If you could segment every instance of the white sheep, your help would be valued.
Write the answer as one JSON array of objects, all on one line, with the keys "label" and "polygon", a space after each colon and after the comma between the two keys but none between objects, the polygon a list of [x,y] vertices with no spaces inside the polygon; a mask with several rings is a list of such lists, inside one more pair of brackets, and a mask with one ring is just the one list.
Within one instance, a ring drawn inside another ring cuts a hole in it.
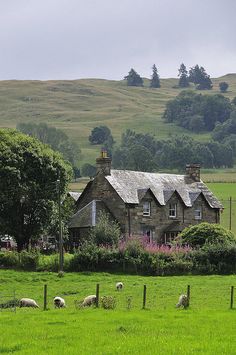
[{"label": "white sheep", "polygon": [[83,301],[82,306],[87,307],[85,306],[90,306],[96,303],[96,295],[90,295],[86,297],[85,297]]},{"label": "white sheep", "polygon": [[66,301],[62,298],[58,296],[56,296],[53,301],[54,303],[55,308],[62,308],[66,307],[65,302]]},{"label": "white sheep", "polygon": [[39,307],[35,300],[28,298],[22,298],[21,300],[20,298],[19,306],[22,307],[28,307],[39,308]]},{"label": "white sheep", "polygon": [[188,295],[182,294],[181,294],[179,298],[179,300],[176,306],[177,308],[182,306],[183,308],[187,308],[189,305],[189,300],[187,296]]},{"label": "white sheep", "polygon": [[117,282],[116,285],[116,290],[118,291],[122,290],[124,286],[122,282]]}]

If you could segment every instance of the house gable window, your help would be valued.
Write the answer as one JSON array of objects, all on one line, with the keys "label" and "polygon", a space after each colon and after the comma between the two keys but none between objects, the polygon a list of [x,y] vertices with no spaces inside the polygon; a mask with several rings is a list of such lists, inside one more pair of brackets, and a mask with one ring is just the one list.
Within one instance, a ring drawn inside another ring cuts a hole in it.
[{"label": "house gable window", "polygon": [[198,207],[195,207],[194,212],[194,219],[197,220],[201,220],[202,218],[202,208],[200,206],[196,206]]},{"label": "house gable window", "polygon": [[176,203],[173,203],[169,204],[169,217],[172,218],[176,218],[177,216],[177,205]]},{"label": "house gable window", "polygon": [[150,216],[151,212],[151,206],[150,202],[146,201],[144,202],[143,203],[143,216]]}]

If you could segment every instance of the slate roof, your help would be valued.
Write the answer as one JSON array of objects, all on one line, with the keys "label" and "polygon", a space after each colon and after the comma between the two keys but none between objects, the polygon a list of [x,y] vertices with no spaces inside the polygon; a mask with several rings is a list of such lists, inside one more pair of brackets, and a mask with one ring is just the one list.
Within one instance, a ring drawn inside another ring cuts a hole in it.
[{"label": "slate roof", "polygon": [[196,182],[185,175],[166,174],[142,172],[125,170],[111,170],[111,175],[104,176],[125,203],[134,204],[138,204],[140,200],[144,195],[145,191],[150,189],[159,203],[161,205],[165,205],[175,191],[178,193],[186,207],[191,207],[198,196],[202,193],[211,208],[223,208],[222,204],[218,200],[202,181]]}]

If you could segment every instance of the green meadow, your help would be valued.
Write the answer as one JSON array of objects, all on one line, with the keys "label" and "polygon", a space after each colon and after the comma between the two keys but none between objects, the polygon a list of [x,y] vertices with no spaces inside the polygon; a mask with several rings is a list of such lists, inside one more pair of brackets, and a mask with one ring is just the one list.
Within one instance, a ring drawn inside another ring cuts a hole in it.
[{"label": "green meadow", "polygon": [[[236,333],[235,309],[230,310],[230,287],[236,284],[236,276],[196,276],[174,277],[148,277],[110,274],[106,273],[70,273],[61,278],[52,273],[35,273],[0,270],[0,296],[2,301],[11,296],[15,290],[17,297],[28,297],[33,298],[40,304],[40,309],[22,308],[17,308],[16,312],[9,310],[2,310],[0,314],[1,330],[0,353],[12,354],[139,354],[235,354],[236,342],[235,331]],[[83,299],[87,295],[95,293],[96,283],[100,283],[100,296],[111,295],[116,298],[117,304],[115,310],[105,310],[101,307],[80,309],[75,307],[75,301]],[[191,299],[190,308],[186,310],[176,309],[175,305],[180,294],[186,292],[187,285],[191,285]],[[68,306],[64,309],[53,309],[52,299],[57,295],[63,296]],[[43,311],[43,285],[48,284],[48,311]],[[142,309],[144,283],[147,287],[147,298],[146,309]],[[124,288],[120,293],[115,290],[116,281],[123,281]]]},{"label": "green meadow", "polygon": [[[181,90],[176,87],[178,79],[161,79],[161,89],[149,89],[149,80],[145,79],[145,87],[127,87],[125,80],[117,81],[97,79],[79,79],[81,80],[49,81],[0,81],[0,127],[15,127],[18,122],[44,122],[51,126],[61,129],[67,133],[72,139],[78,143],[82,151],[81,165],[85,162],[94,163],[100,147],[90,145],[88,139],[92,129],[98,125],[107,125],[111,130],[116,142],[119,143],[122,132],[129,128],[141,133],[152,133],[159,139],[182,134],[184,133],[202,141],[206,141],[210,138],[209,133],[195,134],[173,124],[165,124],[162,119],[163,112],[167,101],[178,95]],[[205,94],[214,94],[219,93],[219,81],[228,81],[229,89],[225,95],[231,99],[236,96],[236,74],[229,74],[213,80],[213,90],[201,92]]]}]

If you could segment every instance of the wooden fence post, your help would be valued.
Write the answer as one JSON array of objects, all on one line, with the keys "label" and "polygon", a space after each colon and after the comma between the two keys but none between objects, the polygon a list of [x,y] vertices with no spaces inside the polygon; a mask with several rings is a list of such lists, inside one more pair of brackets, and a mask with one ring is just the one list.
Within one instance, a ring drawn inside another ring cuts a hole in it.
[{"label": "wooden fence post", "polygon": [[187,293],[188,303],[188,307],[190,304],[190,285],[188,285],[187,288]]},{"label": "wooden fence post", "polygon": [[231,286],[231,295],[230,304],[230,308],[233,309],[234,294],[234,286]]},{"label": "wooden fence post", "polygon": [[44,311],[47,310],[47,286],[45,283],[44,288]]},{"label": "wooden fence post", "polygon": [[144,285],[143,294],[143,309],[145,309],[146,305],[146,285]]},{"label": "wooden fence post", "polygon": [[99,305],[99,284],[97,284],[96,287],[96,306],[98,309]]},{"label": "wooden fence post", "polygon": [[229,230],[233,229],[232,228],[232,198],[230,195],[229,202]]}]

